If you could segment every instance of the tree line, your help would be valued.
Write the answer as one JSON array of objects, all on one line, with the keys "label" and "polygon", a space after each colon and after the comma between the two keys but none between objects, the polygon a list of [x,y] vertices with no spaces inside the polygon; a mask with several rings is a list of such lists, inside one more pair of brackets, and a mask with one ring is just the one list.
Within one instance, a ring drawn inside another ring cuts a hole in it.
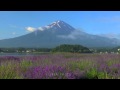
[{"label": "tree line", "polygon": [[25,48],[21,47],[17,48],[0,48],[0,52],[7,53],[15,53],[18,52],[16,53],[30,52],[66,52],[79,53],[91,53],[91,52],[88,48],[81,45],[75,45],[63,44],[54,48]]},{"label": "tree line", "polygon": [[[0,48],[0,53],[24,53],[28,52],[26,53],[33,52],[37,52],[35,53],[40,52],[64,52],[79,53],[97,53],[104,52],[102,53],[106,52],[110,53],[113,52],[120,52],[120,47],[110,48],[105,47],[107,48],[103,47],[105,48],[100,47],[102,48],[88,48],[84,46],[80,45],[73,45],[67,44],[63,44],[61,45],[60,45],[54,48],[25,48],[21,47],[17,48]],[[119,51],[118,50],[119,48]]]}]

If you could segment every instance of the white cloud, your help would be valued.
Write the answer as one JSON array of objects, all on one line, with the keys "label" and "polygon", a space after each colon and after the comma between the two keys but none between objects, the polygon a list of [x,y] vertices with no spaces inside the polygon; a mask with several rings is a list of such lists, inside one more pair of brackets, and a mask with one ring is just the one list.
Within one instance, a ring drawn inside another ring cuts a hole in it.
[{"label": "white cloud", "polygon": [[73,35],[69,34],[70,35],[58,35],[58,37],[66,39],[75,39],[77,38]]},{"label": "white cloud", "polygon": [[39,27],[38,30],[42,31],[45,30],[41,27]]},{"label": "white cloud", "polygon": [[[33,32],[37,30],[42,31],[44,31],[44,28],[40,27],[36,28],[32,27],[28,26],[30,27],[26,27],[25,29],[30,32]],[[46,28],[48,28],[47,26]]]},{"label": "white cloud", "polygon": [[102,34],[98,35],[101,36],[111,38],[113,38],[117,35],[113,33],[108,33],[106,34]]},{"label": "white cloud", "polygon": [[11,33],[14,35],[17,33],[15,32]]},{"label": "white cloud", "polygon": [[35,28],[33,27],[26,27],[26,30],[30,32],[33,32],[38,29]]},{"label": "white cloud", "polygon": [[45,26],[45,28],[49,29],[51,27],[49,26]]},{"label": "white cloud", "polygon": [[86,34],[88,34],[79,30],[76,30],[67,35],[58,35],[57,37],[63,38],[66,39],[75,39],[79,38],[80,35]]},{"label": "white cloud", "polygon": [[99,34],[97,35],[109,38],[115,38],[120,39],[120,34],[118,33],[119,34],[111,33],[107,33],[105,34]]}]

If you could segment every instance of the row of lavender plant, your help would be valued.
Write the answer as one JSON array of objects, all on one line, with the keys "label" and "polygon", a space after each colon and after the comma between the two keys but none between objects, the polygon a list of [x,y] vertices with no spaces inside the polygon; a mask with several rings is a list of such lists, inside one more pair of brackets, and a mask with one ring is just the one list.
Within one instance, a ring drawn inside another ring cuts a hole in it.
[{"label": "row of lavender plant", "polygon": [[22,57],[6,56],[0,57],[0,78],[2,79],[6,78],[4,79],[119,79],[120,77],[120,55],[118,54],[87,54],[69,53],[57,53],[55,54],[51,54],[35,56],[26,56]]}]

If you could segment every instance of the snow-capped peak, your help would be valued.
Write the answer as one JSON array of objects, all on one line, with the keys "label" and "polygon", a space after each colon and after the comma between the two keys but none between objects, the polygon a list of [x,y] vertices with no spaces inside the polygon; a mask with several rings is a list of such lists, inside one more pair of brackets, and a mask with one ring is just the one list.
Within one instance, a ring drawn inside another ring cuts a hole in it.
[{"label": "snow-capped peak", "polygon": [[66,28],[64,27],[71,29],[75,29],[63,21],[59,20],[58,20],[54,22],[49,25],[49,26],[53,27],[62,28]]},{"label": "snow-capped peak", "polygon": [[47,29],[58,30],[69,30],[67,29],[71,30],[75,29],[63,21],[59,20],[56,21],[46,26],[42,27],[39,28],[40,31],[49,30]]}]

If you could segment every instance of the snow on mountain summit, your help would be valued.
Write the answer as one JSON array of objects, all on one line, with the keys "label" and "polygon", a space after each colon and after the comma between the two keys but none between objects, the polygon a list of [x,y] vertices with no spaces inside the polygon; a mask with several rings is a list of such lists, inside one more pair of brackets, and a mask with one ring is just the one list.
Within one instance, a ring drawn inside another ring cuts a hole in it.
[{"label": "snow on mountain summit", "polygon": [[43,27],[39,27],[39,30],[42,31],[50,29],[57,30],[74,30],[74,28],[68,24],[63,21],[59,20],[56,21],[48,25]]}]

